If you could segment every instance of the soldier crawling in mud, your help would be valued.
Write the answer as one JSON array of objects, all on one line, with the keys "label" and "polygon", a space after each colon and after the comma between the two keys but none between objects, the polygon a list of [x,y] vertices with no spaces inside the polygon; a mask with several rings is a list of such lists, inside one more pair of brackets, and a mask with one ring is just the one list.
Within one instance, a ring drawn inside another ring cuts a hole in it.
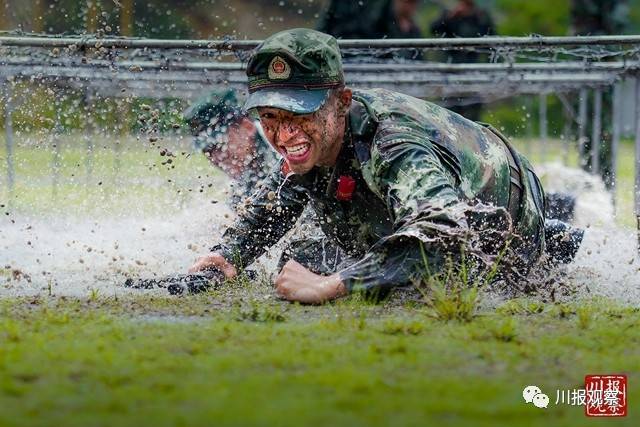
[{"label": "soldier crawling in mud", "polygon": [[243,112],[241,107],[242,103],[237,92],[232,89],[223,89],[214,91],[185,110],[183,116],[194,137],[194,145],[197,150],[202,151],[212,164],[222,170],[231,180],[231,195],[230,202],[233,207],[252,194],[259,182],[267,176],[276,163],[276,154],[263,137],[259,128],[254,121]]},{"label": "soldier crawling in mud", "polygon": [[507,140],[490,127],[475,123],[431,103],[387,90],[353,90],[345,87],[339,47],[333,37],[306,28],[279,32],[263,42],[250,58],[247,68],[250,95],[244,107],[260,119],[266,138],[284,158],[246,205],[234,225],[225,231],[221,241],[191,267],[192,272],[215,268],[231,279],[277,241],[291,228],[307,204],[312,207],[329,242],[322,240],[322,247],[289,248],[281,261],[281,269],[275,281],[277,294],[286,299],[306,303],[322,303],[356,291],[383,292],[419,279],[426,271],[437,273],[451,260],[458,261],[470,256],[489,266],[499,253],[508,253],[508,260],[500,264],[504,276],[523,277],[545,252],[565,262],[573,257],[583,234],[561,223],[546,223],[544,215],[544,192],[528,161],[514,150]]}]

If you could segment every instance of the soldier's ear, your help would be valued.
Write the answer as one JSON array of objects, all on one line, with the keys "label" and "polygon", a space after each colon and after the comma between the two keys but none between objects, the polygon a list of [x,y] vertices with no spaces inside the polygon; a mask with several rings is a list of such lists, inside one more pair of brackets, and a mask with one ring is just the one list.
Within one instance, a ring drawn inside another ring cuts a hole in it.
[{"label": "soldier's ear", "polygon": [[351,104],[352,98],[352,92],[350,88],[346,87],[342,88],[338,94],[338,111],[340,116],[346,115],[347,112]]}]

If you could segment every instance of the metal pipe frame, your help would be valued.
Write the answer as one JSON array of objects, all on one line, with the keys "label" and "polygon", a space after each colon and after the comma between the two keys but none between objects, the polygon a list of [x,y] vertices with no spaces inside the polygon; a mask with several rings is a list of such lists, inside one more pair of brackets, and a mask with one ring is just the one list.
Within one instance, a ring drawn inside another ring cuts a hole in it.
[{"label": "metal pipe frame", "polygon": [[[532,81],[521,80],[515,81],[499,80],[480,82],[474,81],[462,83],[451,80],[447,82],[424,82],[419,80],[384,78],[348,81],[348,84],[361,89],[372,88],[381,88],[400,90],[408,94],[421,98],[440,98],[476,96],[481,102],[490,102],[519,94],[538,94],[545,91],[564,92],[574,91],[585,86],[594,87],[598,86],[605,87],[610,84],[609,80],[604,81],[592,78],[582,79],[576,77],[571,79]],[[219,85],[244,91],[246,87],[246,81],[244,77],[221,76],[217,78],[184,79],[176,81],[170,79],[138,76],[134,75],[128,77],[122,76],[107,78],[43,76],[25,75],[13,77],[21,80],[32,81],[83,90],[90,87],[103,96],[118,97],[137,96],[155,98],[174,98],[191,99],[202,95],[202,91]]]},{"label": "metal pipe frame", "polygon": [[[480,74],[501,72],[505,73],[520,72],[563,72],[578,71],[582,73],[611,72],[625,73],[640,70],[640,61],[591,62],[567,61],[568,62],[516,63],[460,63],[454,64],[432,63],[400,63],[366,64],[343,63],[344,72],[359,72],[363,73],[378,72],[428,72],[452,74],[463,73],[475,73]],[[153,70],[180,71],[184,70],[197,71],[246,71],[246,64],[239,62],[198,61],[170,60],[155,61],[151,60],[133,60],[119,59],[115,60],[93,59],[88,59],[86,63],[82,63],[82,58],[75,56],[60,58],[45,57],[41,58],[34,58],[30,56],[7,56],[0,58],[0,64],[8,66],[35,66],[74,67],[92,69],[109,68],[109,71],[136,68],[142,71]]]},{"label": "metal pipe frame", "polygon": [[[587,46],[619,46],[640,44],[640,35],[613,35],[611,36],[581,36],[559,37],[534,36],[524,37],[502,37],[498,36],[471,38],[458,38],[388,39],[361,39],[337,40],[341,49],[404,49],[408,48],[425,49],[447,49],[456,48],[461,49],[484,48],[488,49],[505,48],[523,48],[542,49],[556,47]],[[203,49],[223,51],[243,51],[252,50],[260,44],[262,40],[184,40],[150,39],[115,37],[98,38],[93,36],[63,37],[1,35],[0,40],[0,45],[7,46],[32,47],[57,47],[61,48],[73,45],[80,49],[103,47],[121,49],[176,49],[193,50]]]},{"label": "metal pipe frame", "polygon": [[[347,64],[344,69],[353,75],[349,78],[363,84],[403,85],[426,91],[431,84],[434,92],[444,93],[446,86],[465,86],[465,94],[492,88],[499,91],[530,85],[544,98],[545,89],[581,88],[580,112],[581,140],[585,137],[586,107],[585,86],[596,88],[594,110],[592,166],[594,171],[598,171],[602,97],[600,87],[612,85],[621,76],[638,70],[638,63],[600,63],[594,64],[568,63],[564,65],[554,64],[519,65],[514,64]],[[640,52],[640,35],[623,36],[553,37],[494,37],[447,39],[406,39],[340,40],[338,45],[343,49],[447,49],[528,50],[547,51],[553,48],[594,46],[609,47],[633,46]],[[0,48],[13,47],[48,48],[64,48],[72,46],[77,50],[101,48],[116,49],[146,49],[191,51],[206,50],[233,52],[253,50],[260,42],[256,40],[175,40],[80,37],[44,37],[0,35]],[[116,76],[97,78],[95,71],[82,76],[79,67],[46,67],[28,66],[31,72],[20,72],[7,64],[0,68],[0,78],[32,78],[43,81],[52,79],[58,83],[76,85],[89,82],[93,87],[98,82],[105,87],[138,87],[154,94],[163,83],[167,88],[188,89],[194,86],[217,83],[209,77],[190,73],[145,77],[137,73],[124,73],[116,69]],[[228,73],[225,84],[244,86],[246,79],[233,76],[242,70],[243,64],[233,63],[229,65],[202,63],[184,65],[152,62],[149,66],[164,72],[186,70],[200,71],[202,75],[214,70]],[[635,209],[640,249],[640,78],[636,78]],[[378,76],[366,79],[357,77],[358,72],[367,73],[389,71],[389,76]],[[497,79],[485,75],[491,72],[507,74]],[[541,127],[546,110],[541,102]],[[514,71],[533,74],[511,76]],[[439,75],[436,73],[463,74],[459,76]],[[118,61],[109,63],[109,67],[118,67]],[[418,79],[409,72],[421,73]],[[567,75],[552,74],[563,70]],[[435,74],[424,76],[425,71]],[[399,76],[398,72],[404,72],[406,76]]]},{"label": "metal pipe frame", "polygon": [[[444,73],[426,73],[397,71],[382,73],[352,73],[347,76],[347,82],[383,83],[394,82],[399,84],[408,83],[434,84],[439,85],[464,84],[488,84],[515,83],[523,84],[530,83],[568,84],[573,83],[584,85],[593,84],[609,85],[621,75],[617,72],[611,73],[604,72],[592,73],[539,73],[505,74],[456,74],[452,76]],[[120,71],[104,67],[98,70],[89,67],[65,66],[25,66],[5,65],[0,70],[0,75],[6,78],[13,77],[29,77],[40,79],[47,77],[80,79],[93,80],[97,79],[118,80],[151,80],[159,82],[198,82],[227,81],[231,83],[246,83],[246,75],[238,71],[221,71],[212,76],[207,70],[185,72],[157,69],[141,72],[136,72],[124,69]]]}]

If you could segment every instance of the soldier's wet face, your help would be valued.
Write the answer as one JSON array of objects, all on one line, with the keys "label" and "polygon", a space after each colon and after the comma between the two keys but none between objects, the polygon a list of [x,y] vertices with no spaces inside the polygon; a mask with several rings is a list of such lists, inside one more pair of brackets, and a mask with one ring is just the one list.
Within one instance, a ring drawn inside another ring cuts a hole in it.
[{"label": "soldier's wet face", "polygon": [[254,140],[256,131],[255,127],[252,121],[246,118],[244,118],[230,125],[226,134],[221,136],[226,140],[222,147],[209,151],[207,155],[212,163],[222,169],[226,173],[235,179],[239,178],[251,162],[255,157],[255,144]]},{"label": "soldier's wet face", "polygon": [[347,108],[351,101],[351,91],[347,89],[341,89],[332,93],[322,107],[314,113],[308,114],[297,114],[277,108],[263,107],[258,108],[258,113],[265,135],[274,148],[284,157],[293,173],[303,174],[309,171],[315,166],[332,166],[335,162],[341,147],[345,129],[345,119]]}]

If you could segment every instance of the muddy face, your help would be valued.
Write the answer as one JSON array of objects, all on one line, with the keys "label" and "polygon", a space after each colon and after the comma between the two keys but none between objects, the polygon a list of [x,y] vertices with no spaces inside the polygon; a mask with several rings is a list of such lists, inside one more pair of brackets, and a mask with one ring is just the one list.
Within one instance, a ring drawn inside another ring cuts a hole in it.
[{"label": "muddy face", "polygon": [[351,99],[351,91],[347,89],[331,95],[319,110],[310,114],[295,114],[281,109],[265,107],[259,108],[258,112],[265,135],[272,146],[284,157],[293,173],[300,174],[306,173],[316,166],[332,166],[335,162],[340,151],[344,135],[346,111]]},{"label": "muddy face", "polygon": [[217,149],[210,151],[207,155],[212,163],[220,168],[227,174],[235,179],[239,178],[249,165],[256,155],[255,139],[256,129],[251,120],[245,118],[238,122],[230,126],[225,137],[226,141],[221,149]]}]

